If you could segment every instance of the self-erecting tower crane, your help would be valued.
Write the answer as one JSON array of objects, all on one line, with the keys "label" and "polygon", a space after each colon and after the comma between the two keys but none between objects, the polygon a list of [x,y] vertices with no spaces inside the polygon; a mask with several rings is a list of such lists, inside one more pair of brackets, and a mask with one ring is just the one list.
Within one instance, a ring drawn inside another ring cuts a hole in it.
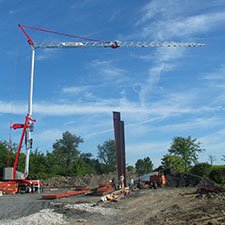
[{"label": "self-erecting tower crane", "polygon": [[[32,148],[32,140],[31,133],[33,129],[33,123],[36,121],[32,119],[32,115],[33,107],[32,109],[33,95],[33,85],[34,71],[35,51],[36,49],[53,48],[110,48],[114,49],[121,48],[143,48],[166,47],[200,47],[204,46],[204,44],[192,42],[164,42],[142,41],[104,41],[72,35],[36,27],[23,25],[19,24],[19,27],[22,31],[26,37],[29,45],[30,45],[32,54],[31,55],[30,81],[30,87],[28,108],[28,112],[26,116],[25,123],[23,124],[15,124],[11,127],[15,129],[19,128],[23,129],[17,153],[16,158],[13,169],[14,170],[14,174],[13,178],[16,179],[16,171],[18,163],[18,160],[24,138],[25,138],[26,148],[26,162],[24,176],[24,180],[28,176],[29,172],[29,159],[30,151]],[[27,28],[32,29],[38,31],[51,33],[79,39],[82,41],[68,42],[59,42],[43,43],[39,44],[34,42],[28,34],[26,30]]]}]

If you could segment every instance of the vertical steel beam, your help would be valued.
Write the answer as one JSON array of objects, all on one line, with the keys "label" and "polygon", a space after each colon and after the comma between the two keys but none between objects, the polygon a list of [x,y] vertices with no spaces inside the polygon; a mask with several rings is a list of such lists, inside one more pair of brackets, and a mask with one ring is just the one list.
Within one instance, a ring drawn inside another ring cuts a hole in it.
[{"label": "vertical steel beam", "polygon": [[120,120],[120,112],[113,112],[114,130],[115,140],[116,154],[117,170],[118,180],[120,180],[120,177],[123,176],[124,178],[124,184],[126,187],[126,164],[125,151],[125,147],[124,122]]},{"label": "vertical steel beam", "polygon": [[124,121],[120,121],[120,131],[121,139],[120,137],[121,141],[121,167],[122,173],[124,177],[124,183],[125,187],[127,185],[126,182],[127,184],[126,179],[126,161],[125,146],[125,140],[124,125]]},{"label": "vertical steel beam", "polygon": [[113,112],[114,131],[115,140],[116,156],[117,168],[118,182],[120,179],[120,177],[122,173],[121,166],[121,153],[120,148],[121,150],[120,131],[120,113],[118,112]]}]

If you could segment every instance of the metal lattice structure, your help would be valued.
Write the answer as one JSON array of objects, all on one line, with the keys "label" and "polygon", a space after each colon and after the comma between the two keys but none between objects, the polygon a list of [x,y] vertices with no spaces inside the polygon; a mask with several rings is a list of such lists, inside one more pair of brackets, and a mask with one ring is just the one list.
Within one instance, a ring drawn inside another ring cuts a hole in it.
[{"label": "metal lattice structure", "polygon": [[166,42],[136,41],[99,41],[97,42],[55,42],[49,43],[35,44],[32,46],[36,49],[43,48],[146,48],[165,47],[201,47],[205,46],[205,44],[192,42]]}]

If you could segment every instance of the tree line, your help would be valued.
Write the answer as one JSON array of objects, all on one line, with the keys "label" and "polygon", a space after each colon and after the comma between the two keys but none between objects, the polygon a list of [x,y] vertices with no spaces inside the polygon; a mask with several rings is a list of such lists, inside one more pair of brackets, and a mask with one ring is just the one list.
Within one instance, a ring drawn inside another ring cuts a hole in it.
[{"label": "tree line", "polygon": [[[82,153],[79,149],[79,145],[83,142],[83,138],[67,131],[62,134],[62,138],[58,139],[53,143],[51,152],[47,151],[45,154],[37,149],[30,153],[30,166],[29,179],[43,179],[51,177],[64,176],[83,176],[86,174],[95,174],[97,175],[116,171],[116,162],[115,145],[114,140],[107,140],[102,144],[97,146],[97,158],[94,158],[91,153]],[[204,152],[206,149],[201,148],[201,144],[198,140],[188,136],[187,138],[181,137],[175,137],[172,142],[167,154],[164,155],[161,160],[161,169],[172,169],[178,172],[192,173],[194,174],[212,178],[218,176],[218,174],[223,174],[216,179],[225,184],[225,166],[219,166],[216,168],[207,163],[198,163],[198,154]],[[151,172],[155,169],[152,161],[148,155],[144,159],[137,159],[135,166],[127,166],[127,170],[138,175],[142,175]],[[8,156],[8,142],[4,141],[0,141],[0,170],[7,166]],[[25,164],[25,154],[21,152],[19,160],[18,171],[23,171]],[[11,146],[10,163],[12,167],[17,149],[16,143]],[[225,161],[225,155],[223,155],[221,159]],[[211,155],[211,165],[213,161],[213,157]]]},{"label": "tree line", "polygon": [[[86,174],[100,174],[112,172],[116,171],[116,166],[115,145],[113,140],[109,140],[105,141],[102,145],[98,145],[97,148],[98,155],[95,159],[91,153],[82,153],[79,149],[79,145],[83,142],[83,138],[67,131],[62,134],[62,138],[58,139],[53,143],[52,147],[52,151],[47,151],[45,154],[37,149],[30,152],[30,160],[29,179],[43,179],[51,177],[64,176],[83,176]],[[0,141],[0,172],[6,166],[12,167],[15,159],[15,155],[17,150],[17,145],[13,144],[10,149],[10,165],[6,165],[9,160],[8,147],[8,141]],[[24,171],[25,163],[25,153],[21,152],[19,158],[19,163],[17,169],[19,171]]]}]

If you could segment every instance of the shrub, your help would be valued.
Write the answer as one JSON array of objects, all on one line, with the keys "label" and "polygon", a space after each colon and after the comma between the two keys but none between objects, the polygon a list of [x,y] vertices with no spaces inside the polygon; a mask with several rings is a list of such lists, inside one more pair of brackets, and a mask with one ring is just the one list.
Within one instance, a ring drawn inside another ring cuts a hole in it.
[{"label": "shrub", "polygon": [[209,174],[209,178],[219,184],[225,186],[225,166],[223,165],[215,165],[217,166],[212,166],[211,172]]},{"label": "shrub", "polygon": [[210,172],[211,172],[212,166],[210,164],[206,163],[199,163],[197,164],[191,168],[190,173],[198,176],[204,177],[208,177]]}]

